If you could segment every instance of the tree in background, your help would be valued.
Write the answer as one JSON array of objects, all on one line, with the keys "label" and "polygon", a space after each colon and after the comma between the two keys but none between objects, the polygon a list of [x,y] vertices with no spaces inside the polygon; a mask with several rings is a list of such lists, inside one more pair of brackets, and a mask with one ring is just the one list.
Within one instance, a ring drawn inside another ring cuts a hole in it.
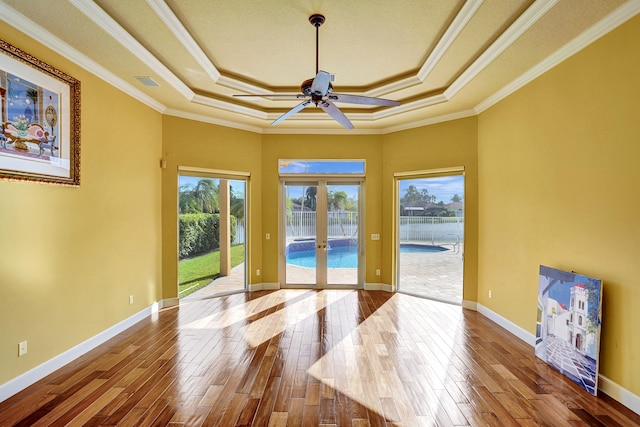
[{"label": "tree in background", "polygon": [[327,197],[328,195],[328,210],[347,210],[348,198],[348,194],[344,191],[329,191]]},{"label": "tree in background", "polygon": [[214,213],[218,208],[218,187],[212,179],[200,179],[195,186],[188,184],[181,186],[179,190],[179,209],[180,213]]},{"label": "tree in background", "polygon": [[415,185],[409,185],[405,191],[405,194],[401,197],[401,202],[408,203],[414,203],[423,201],[426,202],[428,201],[423,199],[423,193],[428,193],[426,189],[421,193]]},{"label": "tree in background", "polygon": [[311,186],[306,189],[305,200],[304,206],[308,207],[313,211],[317,210],[316,209],[316,205],[317,187],[313,186]]},{"label": "tree in background", "polygon": [[244,211],[245,207],[244,198],[237,197],[233,189],[233,186],[230,186],[230,214],[238,219],[244,219]]}]

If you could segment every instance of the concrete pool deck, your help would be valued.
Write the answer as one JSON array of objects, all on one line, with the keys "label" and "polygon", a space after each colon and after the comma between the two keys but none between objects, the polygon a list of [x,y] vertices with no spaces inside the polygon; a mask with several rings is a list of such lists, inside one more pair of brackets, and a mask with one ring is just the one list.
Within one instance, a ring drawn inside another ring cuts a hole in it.
[{"label": "concrete pool deck", "polygon": [[[398,285],[398,291],[414,295],[456,304],[462,304],[463,280],[463,264],[462,249],[428,253],[400,253],[400,279]],[[229,276],[218,278],[205,287],[183,298],[185,300],[204,298],[223,293],[244,290],[244,263],[233,268]],[[287,271],[288,283],[315,285],[315,277],[312,269],[291,265],[287,265]],[[328,274],[328,283],[356,283],[357,269],[329,269]]]}]

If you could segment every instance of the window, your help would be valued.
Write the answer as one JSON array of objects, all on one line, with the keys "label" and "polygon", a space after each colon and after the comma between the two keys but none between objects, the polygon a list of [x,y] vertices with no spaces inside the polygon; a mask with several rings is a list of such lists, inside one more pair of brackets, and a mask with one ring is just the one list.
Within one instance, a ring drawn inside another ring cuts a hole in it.
[{"label": "window", "polygon": [[334,175],[365,176],[365,160],[305,160],[281,159],[279,162],[279,175],[325,175],[329,174]]}]

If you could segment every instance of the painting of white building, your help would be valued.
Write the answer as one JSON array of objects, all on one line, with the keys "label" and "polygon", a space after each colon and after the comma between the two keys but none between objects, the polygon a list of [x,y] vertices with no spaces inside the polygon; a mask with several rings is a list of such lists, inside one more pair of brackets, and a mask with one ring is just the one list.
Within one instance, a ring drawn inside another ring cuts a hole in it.
[{"label": "painting of white building", "polygon": [[538,312],[535,355],[561,372],[593,395],[597,395],[598,361],[602,292],[601,280],[540,265],[538,300]]}]

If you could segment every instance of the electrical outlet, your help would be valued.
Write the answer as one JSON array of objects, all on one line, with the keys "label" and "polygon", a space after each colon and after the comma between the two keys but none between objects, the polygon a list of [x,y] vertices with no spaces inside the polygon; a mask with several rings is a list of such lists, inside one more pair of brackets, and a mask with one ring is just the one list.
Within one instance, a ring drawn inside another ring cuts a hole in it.
[{"label": "electrical outlet", "polygon": [[24,341],[19,343],[19,357],[24,356],[26,353],[27,355],[27,341]]},{"label": "electrical outlet", "polygon": [[492,298],[492,290],[489,290],[488,293],[489,300],[490,299]]},{"label": "electrical outlet", "polygon": [[380,269],[376,269],[376,276],[380,276],[381,275],[381,271]]},{"label": "electrical outlet", "polygon": [[261,272],[260,269],[257,269],[256,272],[256,276],[260,276]]},{"label": "electrical outlet", "polygon": [[133,304],[134,302],[134,297],[135,296],[131,295],[129,297],[129,304]]}]

